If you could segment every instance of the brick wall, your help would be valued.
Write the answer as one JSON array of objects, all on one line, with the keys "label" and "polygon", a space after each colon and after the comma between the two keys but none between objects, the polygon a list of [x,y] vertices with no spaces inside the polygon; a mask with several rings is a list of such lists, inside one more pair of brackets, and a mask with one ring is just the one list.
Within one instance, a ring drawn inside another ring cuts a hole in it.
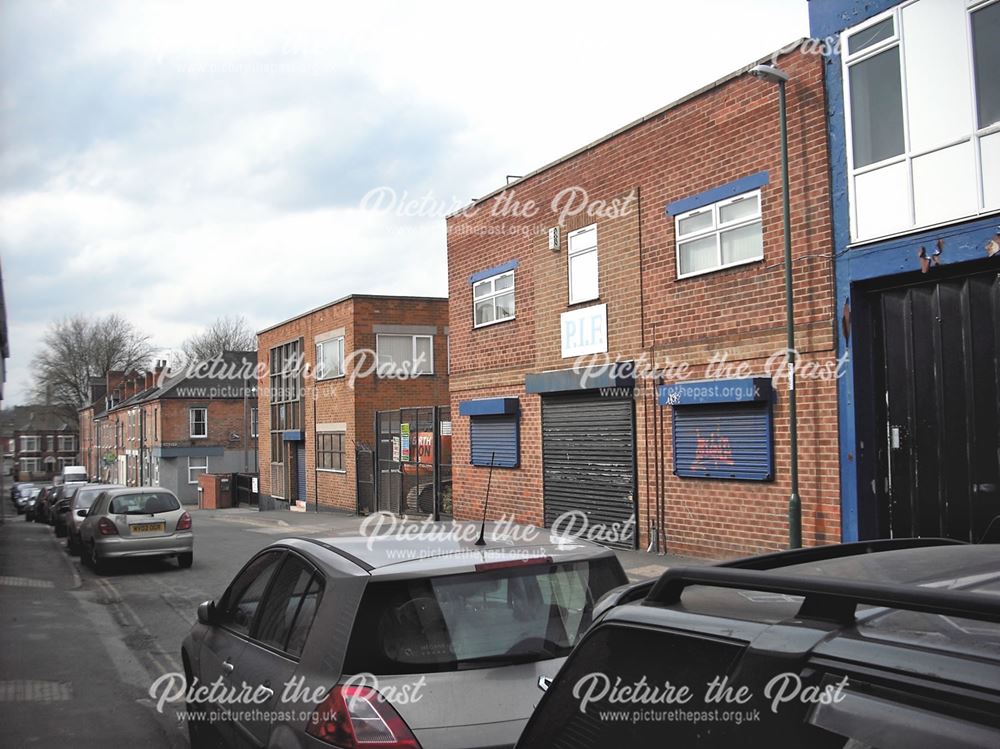
[{"label": "brick wall", "polygon": [[[464,400],[494,396],[521,396],[521,468],[494,471],[489,514],[510,513],[525,521],[540,522],[542,515],[541,417],[539,396],[524,394],[525,374],[572,367],[560,352],[560,313],[568,310],[567,233],[592,222],[598,226],[600,300],[607,305],[609,357],[625,359],[654,358],[657,363],[688,362],[690,379],[706,379],[705,366],[718,354],[756,376],[764,375],[769,355],[784,347],[784,301],[781,175],[776,87],[743,75],[729,80],[511,186],[506,198],[538,206],[534,216],[496,215],[493,197],[448,221],[452,412]],[[669,551],[717,558],[780,548],[787,543],[786,509],[788,494],[787,398],[781,381],[775,412],[776,481],[766,483],[676,478],[671,472],[670,408],[663,415],[666,475],[658,491],[652,478],[659,458],[652,439],[661,422],[649,388],[636,392],[636,449],[640,544],[644,549],[658,496],[662,498]],[[793,52],[778,61],[787,72],[791,214],[797,341],[803,360],[828,364],[834,357],[836,326],[832,271],[832,245],[821,57]],[[664,214],[667,204],[762,171],[770,176],[762,191],[764,261],[678,280],[673,218]],[[833,380],[799,380],[799,443],[804,544],[834,542],[840,539],[836,433],[836,388]],[[474,330],[471,274],[516,259],[516,320]],[[475,517],[480,511],[488,470],[469,466],[469,419],[454,417],[454,504],[458,517]],[[591,201],[632,208],[603,216],[571,215],[561,226],[559,252],[550,251],[546,231],[560,220],[550,208],[555,197],[579,186]]]},{"label": "brick wall", "polygon": [[[349,368],[345,377],[316,381],[310,378],[304,380],[304,420],[306,467],[306,499],[311,503],[317,498],[321,507],[353,511],[356,507],[356,465],[354,450],[357,442],[374,446],[374,412],[411,406],[442,405],[448,402],[447,342],[448,304],[442,299],[383,297],[357,295],[345,299],[262,332],[257,336],[261,360],[267,364],[270,348],[301,337],[304,341],[304,359],[311,371],[316,365],[316,338],[327,332],[344,328],[344,355]],[[363,374],[374,363],[371,357],[362,357],[360,351],[375,351],[377,325],[432,326],[438,330],[434,338],[434,374],[404,380]],[[344,423],[346,429],[344,471],[316,470],[315,424]],[[267,376],[258,382],[261,494],[271,495],[270,396]]]}]

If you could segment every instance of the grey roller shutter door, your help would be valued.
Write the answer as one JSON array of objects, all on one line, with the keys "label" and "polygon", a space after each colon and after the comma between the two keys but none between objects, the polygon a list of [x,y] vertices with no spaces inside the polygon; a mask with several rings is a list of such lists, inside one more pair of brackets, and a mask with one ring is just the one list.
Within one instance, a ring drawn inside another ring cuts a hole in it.
[{"label": "grey roller shutter door", "polygon": [[546,526],[550,527],[562,514],[575,511],[584,513],[590,526],[601,525],[610,530],[616,524],[627,531],[622,539],[605,543],[622,548],[635,548],[635,448],[633,400],[588,395],[546,396],[542,398],[542,417],[544,516]]}]

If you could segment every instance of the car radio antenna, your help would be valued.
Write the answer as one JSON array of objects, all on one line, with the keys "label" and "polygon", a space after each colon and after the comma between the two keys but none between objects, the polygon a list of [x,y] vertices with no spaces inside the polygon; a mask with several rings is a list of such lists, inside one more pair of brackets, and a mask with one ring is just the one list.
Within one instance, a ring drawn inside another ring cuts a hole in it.
[{"label": "car radio antenna", "polygon": [[495,458],[495,450],[491,454],[491,460],[487,486],[484,502],[484,507],[479,538],[474,544],[478,546],[483,546],[486,544],[484,536],[485,534],[485,527],[488,505],[488,501]]}]

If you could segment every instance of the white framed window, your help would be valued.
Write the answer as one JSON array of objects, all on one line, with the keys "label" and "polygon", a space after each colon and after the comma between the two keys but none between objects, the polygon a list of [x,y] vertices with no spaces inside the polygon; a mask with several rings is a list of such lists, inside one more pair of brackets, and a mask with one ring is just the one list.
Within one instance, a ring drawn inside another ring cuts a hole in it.
[{"label": "white framed window", "polygon": [[252,407],[250,414],[250,435],[253,439],[258,437],[259,419],[259,412],[257,407]]},{"label": "white framed window", "polygon": [[760,190],[755,190],[677,215],[675,220],[677,265],[677,278],[684,278],[757,261],[763,260],[763,240]]},{"label": "white framed window", "polygon": [[59,452],[74,452],[76,449],[76,439],[74,435],[59,435],[58,440]]},{"label": "white framed window", "polygon": [[316,378],[322,380],[344,376],[344,336],[339,336],[316,343]]},{"label": "white framed window", "polygon": [[47,435],[45,439],[46,439],[46,451],[51,452],[55,451],[55,437],[52,435]]},{"label": "white framed window", "polygon": [[30,473],[34,474],[40,472],[40,461],[38,457],[21,458],[21,468],[22,472]]},{"label": "white framed window", "polygon": [[189,409],[190,437],[195,439],[200,438],[205,438],[208,436],[207,423],[207,407],[194,407]]},{"label": "white framed window", "polygon": [[433,374],[433,336],[426,335],[377,334],[376,341],[379,374],[384,376]]},{"label": "white framed window", "polygon": [[187,469],[188,477],[188,484],[197,484],[199,476],[208,472],[208,463],[207,456],[190,456],[188,459],[188,465]]},{"label": "white framed window", "polygon": [[1000,79],[995,72],[1000,64],[1000,2],[977,0],[950,2],[943,0],[911,0],[841,33],[844,87],[851,235],[852,241],[864,241],[972,217],[1000,209]]},{"label": "white framed window", "polygon": [[482,327],[515,319],[515,276],[514,271],[508,271],[473,283],[474,327]]},{"label": "white framed window", "polygon": [[24,435],[20,437],[21,441],[21,452],[40,452],[40,437],[36,435]]},{"label": "white framed window", "polygon": [[568,238],[568,281],[570,305],[593,300],[599,299],[599,268],[598,261],[597,228],[596,223],[569,233]]}]

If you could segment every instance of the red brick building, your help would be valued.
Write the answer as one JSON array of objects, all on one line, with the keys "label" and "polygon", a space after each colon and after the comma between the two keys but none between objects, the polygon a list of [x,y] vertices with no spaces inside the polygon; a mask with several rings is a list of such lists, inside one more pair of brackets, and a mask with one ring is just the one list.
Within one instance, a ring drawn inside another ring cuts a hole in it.
[{"label": "red brick building", "polygon": [[254,473],[257,465],[256,399],[253,390],[257,375],[256,352],[226,352],[217,358],[174,372],[166,370],[166,362],[159,362],[151,372],[108,373],[103,407],[95,401],[80,411],[81,430],[92,434],[91,457],[83,456],[87,465],[96,464],[101,480],[133,486],[144,485],[162,486],[171,490],[185,503],[197,503],[198,477],[206,473]]},{"label": "red brick building", "polygon": [[[781,548],[788,544],[789,451],[786,371],[774,355],[785,347],[781,170],[777,87],[746,75],[750,65],[486,196],[448,220],[455,516],[478,518],[492,461],[494,468],[488,512],[538,524],[566,523],[566,512],[583,512],[593,528],[618,529],[620,545],[723,558]],[[796,340],[801,362],[797,383],[803,544],[840,541],[834,331],[837,324],[831,266],[830,203],[822,57],[795,51],[776,60],[791,78],[787,83]]]},{"label": "red brick building", "polygon": [[447,405],[449,396],[448,300],[440,298],[351,295],[258,332],[258,350],[267,370],[257,384],[260,425],[260,501],[278,506],[357,510],[357,481],[356,446],[374,447],[375,412],[411,407]]}]

